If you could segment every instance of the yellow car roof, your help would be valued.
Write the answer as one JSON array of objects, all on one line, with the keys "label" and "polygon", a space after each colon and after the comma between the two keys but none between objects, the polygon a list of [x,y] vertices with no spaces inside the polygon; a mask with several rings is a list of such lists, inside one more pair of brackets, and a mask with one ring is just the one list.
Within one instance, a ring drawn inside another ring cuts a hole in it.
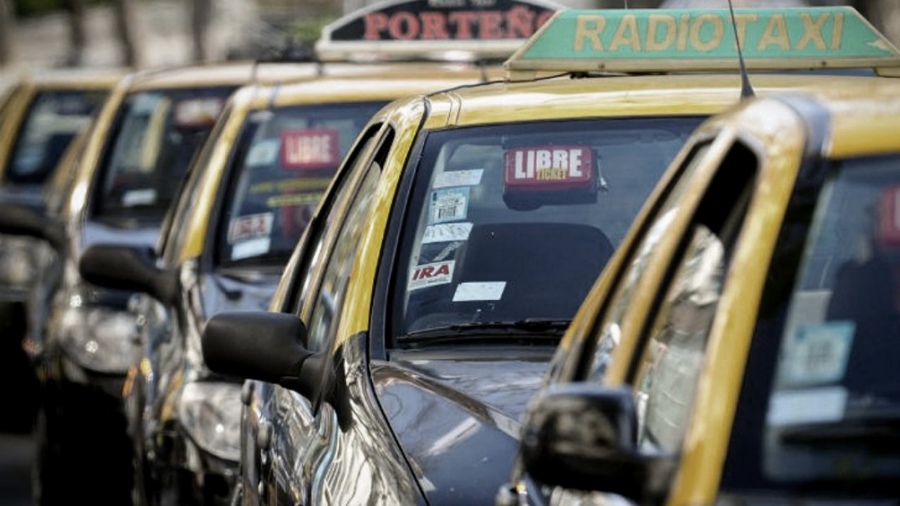
[{"label": "yellow car roof", "polygon": [[[560,78],[518,82],[498,82],[454,89],[430,96],[432,110],[427,127],[433,128],[519,121],[560,119],[569,118],[712,114],[738,102],[741,91],[741,77],[736,73],[731,75],[724,74],[596,77],[578,79]],[[749,77],[757,95],[805,90],[813,91],[823,88],[846,89],[848,93],[862,92],[879,81],[894,82],[893,78],[864,76],[792,74],[758,74]]]},{"label": "yellow car roof", "polygon": [[77,69],[54,69],[42,70],[23,74],[13,79],[10,83],[13,87],[17,83],[32,86],[38,89],[46,90],[61,89],[108,89],[116,85],[128,72],[123,69],[98,69],[94,70],[81,68]]},{"label": "yellow car roof", "polygon": [[267,64],[256,64],[252,62],[233,62],[229,63],[166,68],[155,70],[140,71],[132,75],[127,87],[134,91],[153,89],[160,89],[202,87],[222,85],[243,85],[254,80],[273,83],[314,77],[318,71],[314,64],[293,64],[289,63]]}]

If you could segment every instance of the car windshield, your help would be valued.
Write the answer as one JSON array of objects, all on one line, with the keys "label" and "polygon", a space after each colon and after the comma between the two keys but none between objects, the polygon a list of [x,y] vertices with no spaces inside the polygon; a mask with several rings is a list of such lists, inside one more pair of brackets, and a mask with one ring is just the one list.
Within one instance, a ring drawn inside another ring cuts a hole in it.
[{"label": "car windshield", "polygon": [[94,198],[94,213],[97,218],[114,220],[135,218],[159,223],[172,200],[193,156],[212,127],[233,87],[194,88],[139,92],[127,97],[110,131],[101,160],[99,189]]},{"label": "car windshield", "polygon": [[[757,443],[736,446],[749,452],[736,457],[743,466],[759,461],[759,479],[769,487],[786,487],[896,496],[896,484],[900,477],[900,377],[896,368],[900,361],[900,346],[893,340],[900,338],[900,156],[883,156],[837,162],[816,204],[815,218],[805,245],[799,276],[792,294],[777,356],[771,356],[772,367],[751,369],[747,381],[755,385],[772,385],[758,394],[769,398],[751,408],[742,399],[739,420],[761,415],[751,413],[763,409],[765,418],[755,424],[737,423],[738,431],[733,437]],[[746,429],[762,430],[761,434],[746,434]]]},{"label": "car windshield", "polygon": [[107,95],[106,91],[74,91],[49,91],[38,93],[29,106],[22,126],[17,135],[13,151],[6,172],[9,182],[41,184],[56,166],[66,148],[79,131],[87,125]]},{"label": "car windshield", "polygon": [[574,120],[497,125],[432,132],[425,141],[406,215],[394,291],[394,312],[391,332],[403,343],[425,343],[482,335],[560,335],[624,235],[648,195],[701,117],[655,117],[651,118]]},{"label": "car windshield", "polygon": [[230,173],[232,180],[223,221],[218,230],[218,265],[266,262],[286,262],[306,227],[320,199],[343,158],[370,117],[386,104],[381,101],[284,107],[255,112],[249,116],[234,150]]}]

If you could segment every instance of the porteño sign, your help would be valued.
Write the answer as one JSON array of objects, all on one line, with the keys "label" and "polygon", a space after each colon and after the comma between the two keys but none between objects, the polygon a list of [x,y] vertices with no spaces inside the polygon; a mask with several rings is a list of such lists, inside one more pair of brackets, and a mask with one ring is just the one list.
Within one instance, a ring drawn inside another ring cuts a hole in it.
[{"label": "porte\u00f1o sign", "polygon": [[426,56],[453,51],[470,52],[473,58],[507,58],[561,7],[551,3],[517,0],[401,0],[383,2],[355,12],[326,26],[316,48],[321,60],[348,59],[352,56],[375,59],[377,55],[383,57],[410,55]]}]

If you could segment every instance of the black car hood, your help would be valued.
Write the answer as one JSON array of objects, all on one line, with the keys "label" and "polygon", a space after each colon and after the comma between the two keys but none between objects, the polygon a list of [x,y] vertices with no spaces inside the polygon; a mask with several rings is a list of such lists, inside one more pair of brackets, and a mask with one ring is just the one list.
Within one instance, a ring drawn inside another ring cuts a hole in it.
[{"label": "black car hood", "polygon": [[450,351],[405,352],[393,355],[390,362],[373,364],[373,378],[384,412],[410,463],[430,504],[492,504],[499,488],[508,480],[518,447],[520,422],[527,403],[539,387],[555,348],[549,345],[537,347],[479,347]]}]

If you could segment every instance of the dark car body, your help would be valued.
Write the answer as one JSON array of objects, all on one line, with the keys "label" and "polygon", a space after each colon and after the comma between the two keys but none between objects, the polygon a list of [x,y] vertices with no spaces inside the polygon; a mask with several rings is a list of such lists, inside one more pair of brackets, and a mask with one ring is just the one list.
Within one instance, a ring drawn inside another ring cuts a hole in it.
[{"label": "dark car body", "polygon": [[[128,308],[131,292],[102,289],[81,279],[76,268],[81,253],[93,243],[114,241],[129,245],[151,247],[156,242],[163,215],[182,180],[193,154],[211,127],[225,100],[237,88],[257,76],[255,65],[248,62],[136,72],[120,80],[93,121],[68,178],[54,181],[54,191],[47,195],[48,206],[58,209],[58,214],[46,217],[23,205],[3,204],[1,231],[43,239],[52,247],[55,260],[41,272],[38,290],[44,296],[28,307],[29,332],[23,345],[32,358],[41,388],[41,407],[37,418],[36,501],[47,504],[73,498],[128,504],[131,499],[131,461],[121,398],[137,323]],[[96,487],[89,477],[106,473],[110,486]],[[297,73],[293,70],[282,75],[285,79]],[[73,487],[60,487],[62,483],[74,483]]]},{"label": "dark car body", "polygon": [[[101,72],[71,70],[40,72],[20,79],[0,96],[0,202],[20,204],[41,211],[43,185],[57,167],[73,139],[87,128],[88,124],[122,74],[112,70]],[[27,331],[26,308],[36,278],[45,267],[50,254],[42,243],[31,238],[5,235],[0,237],[0,348],[0,394],[16,407],[0,423],[0,430],[26,432],[32,429],[39,398],[30,362],[21,345]]]}]

